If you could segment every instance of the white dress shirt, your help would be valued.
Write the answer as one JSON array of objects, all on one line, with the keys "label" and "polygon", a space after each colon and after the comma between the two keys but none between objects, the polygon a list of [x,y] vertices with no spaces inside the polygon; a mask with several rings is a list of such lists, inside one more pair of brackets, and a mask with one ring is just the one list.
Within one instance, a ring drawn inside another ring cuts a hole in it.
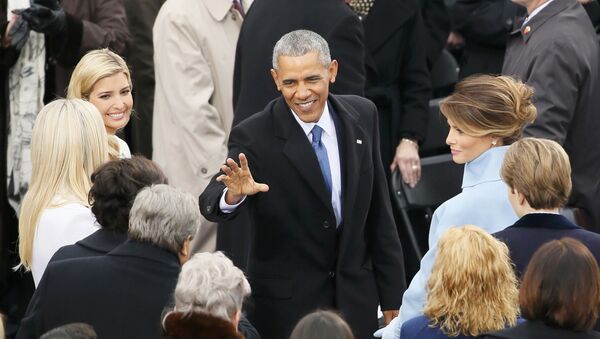
[{"label": "white dress shirt", "polygon": [[[291,111],[294,117],[306,135],[309,142],[312,143],[312,129],[316,124],[323,129],[324,133],[322,134],[321,141],[327,150],[327,154],[330,167],[332,183],[332,188],[331,201],[335,216],[337,227],[341,224],[342,220],[341,183],[341,169],[338,143],[336,130],[334,122],[329,110],[328,105],[325,105],[324,111],[318,122],[314,123],[307,123],[302,121],[292,109]],[[230,205],[225,202],[225,194],[228,188],[225,188],[221,197],[219,205],[220,210],[224,213],[230,213],[234,211],[236,207],[244,201],[245,197],[237,205]]]},{"label": "white dress shirt", "polygon": [[538,7],[532,11],[533,12],[529,14],[524,21],[522,27],[526,25],[530,20],[547,6],[554,0],[549,0]]}]

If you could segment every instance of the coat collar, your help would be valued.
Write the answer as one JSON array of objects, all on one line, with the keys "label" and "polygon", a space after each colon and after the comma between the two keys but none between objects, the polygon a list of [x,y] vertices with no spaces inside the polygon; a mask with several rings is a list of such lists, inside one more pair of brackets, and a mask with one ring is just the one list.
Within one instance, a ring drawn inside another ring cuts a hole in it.
[{"label": "coat collar", "polygon": [[105,253],[109,252],[119,245],[126,241],[127,237],[125,234],[101,228],[89,236],[77,242],[77,244],[85,248],[98,252]]},{"label": "coat collar", "polygon": [[135,241],[128,238],[124,243],[107,254],[107,256],[118,256],[135,257],[158,262],[174,267],[172,268],[180,269],[180,264],[179,259],[176,254],[164,249],[149,243]]},{"label": "coat collar", "polygon": [[463,189],[481,184],[482,183],[487,182],[500,181],[500,170],[504,156],[509,146],[501,146],[496,147],[490,148],[475,159],[465,165],[462,186]]},{"label": "coat collar", "polygon": [[548,20],[576,3],[576,0],[554,0],[523,26],[524,18],[514,21],[513,32],[512,30],[511,35],[520,34],[524,41],[527,42],[535,32],[541,28]]},{"label": "coat collar", "polygon": [[[277,137],[286,140],[283,150],[284,154],[298,171],[299,175],[317,195],[323,204],[327,206],[332,216],[334,215],[329,194],[324,184],[316,156],[303,130],[292,115],[293,114],[281,96],[269,104],[266,110],[272,110],[274,118],[274,132]],[[356,195],[356,186],[350,183],[358,182],[364,146],[363,141],[366,143],[364,130],[358,124],[358,114],[353,108],[345,104],[334,95],[330,94],[328,100],[331,108],[330,112],[334,117],[334,121],[340,121],[336,125],[336,131],[340,155],[342,179],[342,200],[343,220],[348,220],[349,209],[345,206],[352,206]]]},{"label": "coat collar", "polygon": [[564,229],[581,229],[581,227],[573,223],[563,216],[559,214],[543,213],[531,213],[525,215],[518,220],[512,227],[525,228],[525,227],[532,228]]},{"label": "coat collar", "polygon": [[204,0],[204,4],[210,13],[213,18],[218,22],[222,21],[230,11],[232,7],[233,2],[230,0]]}]

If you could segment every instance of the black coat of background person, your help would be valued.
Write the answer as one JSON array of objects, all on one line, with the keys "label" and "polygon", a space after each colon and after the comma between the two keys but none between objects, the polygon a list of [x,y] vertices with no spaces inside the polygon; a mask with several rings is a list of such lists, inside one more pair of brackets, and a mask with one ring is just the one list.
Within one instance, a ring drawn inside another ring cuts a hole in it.
[{"label": "black coat of background person", "polygon": [[507,0],[457,0],[449,12],[452,19],[453,29],[465,38],[465,43],[459,61],[461,79],[470,75],[481,73],[488,74],[501,74],[506,45],[515,17],[526,14],[525,8]]},{"label": "black coat of background person", "polygon": [[[432,41],[425,28],[420,10],[420,3],[416,0],[376,0],[368,15],[362,20],[364,28],[366,55],[365,61],[367,78],[365,92],[366,96],[376,104],[379,114],[380,146],[383,165],[389,183],[391,177],[389,167],[394,157],[396,148],[403,137],[423,142],[426,135],[429,112],[429,102],[431,91],[427,61],[427,49],[421,47],[425,41]],[[414,254],[411,244],[407,241],[403,246],[408,281],[419,270],[419,260]],[[395,218],[401,240],[409,239],[399,213],[393,204]],[[422,226],[423,233],[422,238],[427,239],[427,225]],[[421,220],[420,215],[415,212],[414,220]]]},{"label": "black coat of background person", "polygon": [[[427,36],[426,43],[426,52],[428,69],[431,70],[441,54],[447,42],[448,36],[450,32],[450,17],[444,0],[423,0],[419,2],[421,5],[421,11]],[[418,46],[422,46],[422,41],[420,41]]]},{"label": "black coat of background person", "polygon": [[104,256],[100,256],[57,261],[49,265],[35,293],[21,324],[17,338],[37,338],[50,329],[72,322],[83,322],[92,325],[100,338],[122,339],[129,338],[161,338],[161,313],[171,297],[175,287],[180,269],[180,264],[177,255],[150,244],[127,241]]},{"label": "black coat of background person", "polygon": [[589,249],[598,262],[600,262],[600,234],[588,231],[579,226],[574,224],[560,214],[538,213],[531,213],[523,216],[514,224],[499,232],[492,234],[497,238],[507,244],[509,248],[512,261],[515,265],[516,272],[518,277],[522,278],[527,266],[533,255],[542,245],[550,241],[560,239],[564,237],[570,237],[580,241]]},{"label": "black coat of background person", "polygon": [[405,287],[402,251],[391,213],[388,189],[380,158],[376,107],[369,101],[356,96],[338,96],[330,94],[329,99],[336,128],[340,155],[342,182],[342,209],[343,223],[336,229],[336,220],[316,156],[304,132],[293,116],[283,98],[272,101],[266,108],[233,128],[229,141],[229,157],[236,157],[241,151],[247,155],[254,180],[269,184],[269,191],[248,197],[233,214],[221,214],[218,205],[225,186],[214,178],[200,197],[201,211],[208,220],[219,221],[234,217],[239,210],[245,208],[249,211],[253,223],[249,262],[247,273],[252,289],[252,307],[248,312],[248,318],[264,339],[276,339],[287,338],[300,318],[318,308],[338,309],[353,329],[356,338],[369,338],[377,327],[376,309],[379,301],[383,310],[398,309]]},{"label": "black coat of background person", "polygon": [[428,118],[428,103],[431,96],[431,89],[426,59],[426,50],[419,47],[422,42],[428,40],[420,11],[419,3],[415,0],[376,0],[368,15],[363,19],[366,53],[366,72],[367,76],[365,95],[376,104],[379,114],[379,120],[382,161],[389,179],[389,167],[401,138],[405,137],[422,141],[425,137]]},{"label": "black coat of background person", "polygon": [[241,29],[236,50],[233,96],[234,114],[234,126],[254,113],[261,111],[271,100],[280,97],[270,73],[272,66],[272,55],[275,44],[284,34],[299,29],[307,29],[319,34],[328,42],[332,59],[339,61],[339,69],[335,84],[330,87],[331,93],[363,95],[365,80],[363,33],[362,26],[358,18],[350,8],[341,0],[255,0],[248,11]]}]

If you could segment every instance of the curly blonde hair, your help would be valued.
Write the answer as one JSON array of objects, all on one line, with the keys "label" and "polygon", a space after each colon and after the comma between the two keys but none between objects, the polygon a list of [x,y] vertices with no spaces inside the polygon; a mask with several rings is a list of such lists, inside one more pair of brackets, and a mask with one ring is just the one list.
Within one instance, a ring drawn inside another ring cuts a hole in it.
[{"label": "curly blonde hair", "polygon": [[453,337],[461,334],[475,336],[485,332],[499,330],[509,326],[514,326],[519,313],[518,284],[510,258],[508,247],[480,228],[472,225],[466,225],[462,227],[448,229],[440,238],[435,262],[427,286],[428,291],[424,314],[429,318],[432,327],[438,327],[447,335]]}]

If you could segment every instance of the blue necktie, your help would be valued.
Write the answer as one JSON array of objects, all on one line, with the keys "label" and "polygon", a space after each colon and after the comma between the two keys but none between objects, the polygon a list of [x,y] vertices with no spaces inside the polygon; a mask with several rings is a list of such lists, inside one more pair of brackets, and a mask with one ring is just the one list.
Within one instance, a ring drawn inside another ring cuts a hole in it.
[{"label": "blue necktie", "polygon": [[332,185],[331,172],[327,152],[325,145],[321,142],[321,138],[323,131],[323,129],[317,125],[315,125],[312,130],[312,146],[316,154],[327,189],[330,194],[332,190]]}]

